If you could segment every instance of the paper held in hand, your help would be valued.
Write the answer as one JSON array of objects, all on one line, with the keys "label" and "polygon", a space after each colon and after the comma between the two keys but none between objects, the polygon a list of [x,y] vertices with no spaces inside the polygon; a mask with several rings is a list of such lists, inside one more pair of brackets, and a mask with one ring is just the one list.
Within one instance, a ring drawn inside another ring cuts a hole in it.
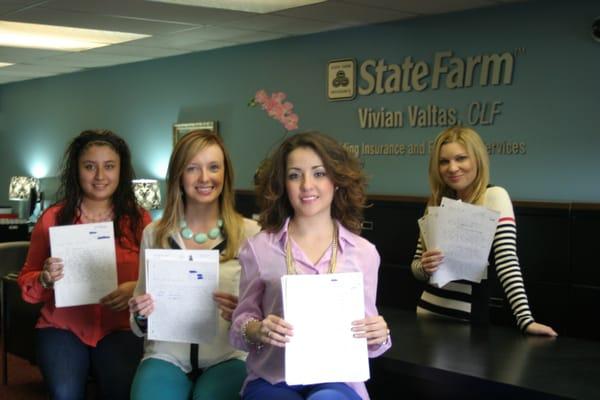
[{"label": "paper held in hand", "polygon": [[479,282],[487,277],[487,268],[489,255],[499,218],[500,213],[485,207],[462,202],[443,197],[440,207],[428,207],[428,213],[418,221],[423,241],[427,249],[440,249],[445,256],[437,271],[430,277],[430,284],[441,288],[451,281],[464,279],[474,282]]},{"label": "paper held in hand", "polygon": [[115,290],[118,285],[116,262],[116,257],[113,222],[104,222],[100,223],[82,224],[49,227],[49,233],[51,252],[52,256],[63,259],[64,270],[64,277],[54,284],[55,305],[57,308],[90,304],[98,304],[100,299]]},{"label": "paper held in hand", "polygon": [[191,343],[208,343],[213,341],[216,335],[218,322],[218,309],[213,298],[213,293],[219,286],[219,252],[215,250],[191,250],[147,249],[145,253],[146,266],[145,271],[146,292],[152,295],[154,302],[154,311],[148,316],[148,339],[176,342]]},{"label": "paper held in hand", "polygon": [[286,275],[281,278],[284,313],[284,317],[294,328],[294,334],[285,346],[285,380],[288,385],[305,384],[314,384],[328,382],[362,382],[370,378],[367,343],[365,338],[353,338],[351,322],[365,318],[364,301],[363,276],[361,272],[351,272],[319,275]]}]

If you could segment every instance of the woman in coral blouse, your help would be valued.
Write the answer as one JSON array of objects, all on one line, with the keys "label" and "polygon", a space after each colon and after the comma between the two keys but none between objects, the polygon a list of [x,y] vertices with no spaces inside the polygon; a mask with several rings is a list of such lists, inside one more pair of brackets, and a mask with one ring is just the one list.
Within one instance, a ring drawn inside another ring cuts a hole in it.
[{"label": "woman in coral blouse", "polygon": [[[73,139],[64,156],[57,203],[45,211],[34,228],[27,258],[18,278],[24,300],[31,303],[44,303],[37,325],[37,350],[38,362],[52,399],[68,399],[85,398],[86,384],[90,375],[94,377],[101,399],[128,399],[130,384],[141,356],[143,343],[130,331],[127,301],[132,295],[137,280],[139,247],[142,230],[150,221],[150,215],[136,205],[131,183],[134,176],[129,148],[124,140],[110,131],[100,130],[86,130]],[[53,226],[114,221],[118,287],[98,300],[98,304],[55,308],[53,285],[69,272],[64,270],[62,260],[50,256],[49,228]]]}]

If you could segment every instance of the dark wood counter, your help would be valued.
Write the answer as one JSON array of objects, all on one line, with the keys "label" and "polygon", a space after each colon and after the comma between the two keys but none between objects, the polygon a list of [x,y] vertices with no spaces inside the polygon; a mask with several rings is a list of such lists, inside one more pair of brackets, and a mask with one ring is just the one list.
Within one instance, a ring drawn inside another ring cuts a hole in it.
[{"label": "dark wood counter", "polygon": [[495,326],[473,326],[453,321],[417,319],[415,313],[399,310],[381,310],[392,331],[393,347],[378,359],[372,360],[372,378],[368,385],[374,400],[404,398],[468,398],[587,399],[600,399],[600,342],[564,337],[555,338],[524,336],[515,328]]}]

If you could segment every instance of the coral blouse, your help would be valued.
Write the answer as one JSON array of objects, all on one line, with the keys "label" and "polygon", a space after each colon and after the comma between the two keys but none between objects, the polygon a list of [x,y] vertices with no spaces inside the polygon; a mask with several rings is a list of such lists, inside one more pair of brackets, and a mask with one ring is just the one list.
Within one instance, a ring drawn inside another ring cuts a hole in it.
[{"label": "coral blouse", "polygon": [[[116,312],[99,304],[94,304],[59,308],[55,308],[54,293],[53,289],[44,289],[39,280],[44,262],[50,255],[49,228],[56,225],[56,216],[62,205],[55,205],[46,210],[38,221],[33,230],[26,261],[18,277],[18,283],[21,288],[23,300],[30,303],[44,303],[36,327],[41,328],[51,327],[68,330],[75,334],[83,343],[95,347],[100,340],[109,333],[118,330],[129,330],[129,310]],[[134,235],[129,228],[126,217],[121,222],[122,238],[115,241],[118,284],[130,281],[136,281],[138,276],[138,267],[139,245],[135,244]],[[152,221],[149,213],[144,210],[142,214],[142,229]],[[75,223],[83,223],[78,219]]]}]

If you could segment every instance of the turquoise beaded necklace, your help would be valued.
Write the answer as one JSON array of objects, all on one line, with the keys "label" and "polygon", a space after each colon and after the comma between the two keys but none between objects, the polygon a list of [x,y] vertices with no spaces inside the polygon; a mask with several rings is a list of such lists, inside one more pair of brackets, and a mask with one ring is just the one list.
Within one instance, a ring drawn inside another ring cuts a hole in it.
[{"label": "turquoise beaded necklace", "polygon": [[213,240],[218,238],[221,234],[221,229],[223,225],[222,219],[217,219],[217,226],[209,230],[208,233],[200,232],[195,234],[188,226],[185,220],[182,220],[180,225],[181,229],[181,235],[184,239],[188,240],[192,240],[198,244],[202,244],[206,242],[210,239]]}]

